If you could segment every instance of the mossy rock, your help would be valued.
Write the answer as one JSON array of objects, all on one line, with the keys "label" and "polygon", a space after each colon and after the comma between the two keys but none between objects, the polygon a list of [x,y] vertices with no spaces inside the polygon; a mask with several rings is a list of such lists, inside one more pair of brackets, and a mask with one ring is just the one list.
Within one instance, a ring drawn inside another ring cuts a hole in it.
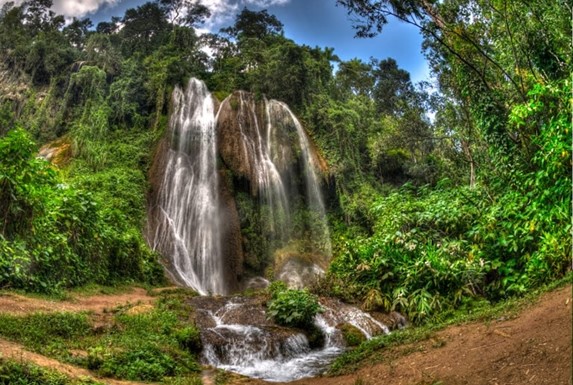
[{"label": "mossy rock", "polygon": [[309,345],[311,349],[319,349],[324,347],[325,343],[325,336],[323,332],[318,328],[313,325],[308,328],[308,329],[304,330],[306,336],[309,342]]},{"label": "mossy rock", "polygon": [[337,326],[337,327],[341,332],[346,345],[350,347],[354,347],[359,345],[367,339],[362,332],[356,327],[348,323],[344,323]]}]

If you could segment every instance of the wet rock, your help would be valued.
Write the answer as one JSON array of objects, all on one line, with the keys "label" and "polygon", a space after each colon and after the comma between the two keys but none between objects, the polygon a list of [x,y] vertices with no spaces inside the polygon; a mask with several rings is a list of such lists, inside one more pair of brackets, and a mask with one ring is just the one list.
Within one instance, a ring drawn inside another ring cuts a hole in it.
[{"label": "wet rock", "polygon": [[387,325],[390,330],[402,329],[408,326],[408,322],[404,316],[397,312],[394,311],[389,313],[375,312],[371,313],[372,317],[378,321]]},{"label": "wet rock", "polygon": [[324,309],[325,309],[321,315],[326,319],[328,323],[332,325],[349,324],[356,328],[367,338],[382,334],[389,334],[389,327],[383,322],[377,320],[369,314],[362,311],[354,306],[344,303],[336,299],[330,298],[321,298],[320,302]]},{"label": "wet rock", "polygon": [[260,297],[197,297],[190,300],[190,305],[195,308],[195,322],[201,333],[201,338],[204,348],[204,355],[209,363],[213,365],[236,364],[249,357],[253,360],[267,360],[291,356],[310,349],[307,339],[299,330],[278,326],[268,319],[265,313],[265,298]]},{"label": "wet rock", "polygon": [[269,119],[266,110],[267,104],[263,101],[256,101],[254,95],[241,91],[236,91],[222,103],[218,113],[217,126],[218,147],[219,153],[224,163],[234,174],[249,181],[252,195],[257,197],[259,188],[265,182],[260,179],[266,177],[259,170],[271,161],[277,168],[279,173],[283,174],[292,167],[295,161],[293,149],[294,144],[293,140],[284,129],[278,129],[268,130]]},{"label": "wet rock", "polygon": [[220,205],[219,212],[221,216],[220,226],[221,236],[221,254],[223,259],[224,273],[223,279],[228,283],[228,292],[233,293],[240,289],[239,283],[243,274],[244,255],[242,245],[242,240],[240,220],[235,199],[232,192],[232,182],[224,172],[219,171],[219,199]]}]

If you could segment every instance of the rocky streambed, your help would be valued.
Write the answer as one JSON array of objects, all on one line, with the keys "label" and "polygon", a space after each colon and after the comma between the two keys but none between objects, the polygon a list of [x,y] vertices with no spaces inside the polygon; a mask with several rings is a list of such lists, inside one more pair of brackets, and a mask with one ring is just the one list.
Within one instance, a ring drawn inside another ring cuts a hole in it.
[{"label": "rocky streambed", "polygon": [[323,311],[314,318],[314,328],[307,330],[283,327],[274,323],[266,314],[266,298],[262,296],[236,296],[232,297],[196,297],[191,300],[191,304],[195,310],[195,321],[201,332],[204,363],[219,368],[245,375],[270,381],[292,381],[297,379],[316,376],[324,372],[333,359],[344,351],[349,345],[377,335],[389,333],[391,328],[405,325],[401,316],[395,315],[376,318],[392,320],[384,323],[357,308],[334,299],[324,298],[320,300]]}]

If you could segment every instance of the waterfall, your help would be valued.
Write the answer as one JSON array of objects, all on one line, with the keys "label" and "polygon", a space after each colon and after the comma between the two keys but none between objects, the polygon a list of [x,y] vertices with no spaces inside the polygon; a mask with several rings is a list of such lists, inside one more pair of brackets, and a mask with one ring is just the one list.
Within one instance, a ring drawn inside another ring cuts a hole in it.
[{"label": "waterfall", "polygon": [[200,80],[190,79],[185,92],[178,87],[173,91],[173,110],[170,121],[171,141],[167,155],[165,170],[159,189],[157,202],[159,215],[151,243],[153,248],[170,259],[175,278],[202,294],[224,294],[227,290],[225,284],[221,251],[217,169],[216,162],[215,112],[213,99],[204,84]]},{"label": "waterfall", "polygon": [[298,139],[304,170],[307,204],[309,209],[314,213],[316,217],[312,218],[311,229],[311,236],[315,241],[320,243],[320,249],[326,256],[330,257],[332,253],[331,243],[326,214],[325,206],[320,187],[320,179],[317,173],[319,165],[314,151],[311,151],[311,144],[305,131],[299,121],[286,104],[275,100],[271,100],[267,102],[267,118],[269,122],[269,126],[273,127],[278,125],[278,121],[290,120],[294,126]]},{"label": "waterfall", "polygon": [[268,222],[275,239],[282,240],[288,238],[290,221],[289,212],[289,198],[283,181],[284,177],[279,170],[277,160],[281,152],[277,145],[275,127],[269,123],[265,125],[260,123],[255,109],[256,105],[252,99],[247,99],[246,93],[239,91],[239,109],[237,117],[243,149],[246,156],[251,158],[251,182],[255,187],[261,197],[262,203],[268,205],[270,221]]},{"label": "waterfall", "polygon": [[192,78],[185,89],[174,89],[169,127],[170,141],[161,145],[152,167],[152,189],[147,236],[150,246],[166,258],[168,270],[179,283],[194,289],[202,295],[189,300],[195,311],[195,321],[201,331],[204,362],[216,367],[271,381],[286,381],[318,375],[346,346],[340,325],[348,324],[368,338],[388,332],[388,328],[366,313],[333,300],[321,299],[322,313],[315,317],[314,325],[324,337],[324,345],[319,347],[313,335],[274,324],[266,313],[264,302],[260,297],[206,297],[215,294],[227,294],[241,286],[261,287],[269,283],[262,276],[262,271],[270,267],[275,276],[293,287],[306,286],[324,272],[332,252],[324,201],[321,193],[319,172],[326,169],[306,132],[286,104],[273,100],[256,100],[253,94],[238,91],[226,98],[216,111],[216,103],[203,82]]},{"label": "waterfall", "polygon": [[[192,78],[184,91],[178,87],[173,91],[172,110],[169,126],[170,140],[168,148],[162,147],[155,159],[152,174],[153,193],[151,202],[147,238],[151,247],[166,258],[168,271],[177,282],[193,288],[201,294],[226,294],[251,282],[242,278],[259,278],[268,266],[274,270],[274,278],[281,279],[292,287],[305,287],[323,273],[332,255],[324,202],[321,193],[319,172],[324,169],[320,158],[299,121],[284,103],[264,98],[257,100],[253,94],[241,91],[234,92],[216,108],[216,103],[203,82]],[[219,173],[225,177],[219,182]]]}]

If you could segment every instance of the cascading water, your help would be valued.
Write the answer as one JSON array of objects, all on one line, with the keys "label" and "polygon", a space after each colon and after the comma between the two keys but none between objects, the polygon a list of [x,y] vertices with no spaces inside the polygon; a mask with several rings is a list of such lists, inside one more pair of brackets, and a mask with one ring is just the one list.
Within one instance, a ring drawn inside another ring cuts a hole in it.
[{"label": "cascading water", "polygon": [[[332,253],[324,203],[320,189],[319,169],[325,169],[299,121],[285,104],[274,100],[256,101],[252,94],[236,92],[223,101],[216,112],[215,102],[201,81],[192,78],[184,91],[177,87],[173,94],[173,110],[169,125],[171,137],[168,148],[158,152],[154,165],[155,175],[161,175],[154,189],[147,236],[151,246],[169,260],[169,270],[180,283],[193,288],[201,294],[226,294],[242,284],[242,268],[250,263],[242,253],[249,240],[241,231],[239,199],[231,193],[240,191],[243,200],[258,208],[247,212],[258,218],[263,234],[256,234],[259,240],[267,242],[268,259],[261,258],[265,263],[249,275],[259,284],[267,282],[260,274],[268,266],[274,269],[275,277],[295,287],[305,286],[323,272]],[[322,299],[323,312],[315,317],[314,324],[323,334],[325,343],[320,347],[312,347],[304,333],[275,325],[265,314],[264,301],[255,297],[202,297],[192,299],[204,348],[203,355],[207,364],[271,381],[287,381],[319,374],[334,357],[344,350],[344,341],[339,326],[348,323],[368,337],[388,332],[387,328],[367,314],[347,305]],[[263,247],[254,250],[265,252]]]},{"label": "cascading water", "polygon": [[325,206],[320,187],[320,179],[317,173],[319,168],[318,161],[311,150],[311,145],[306,133],[298,120],[286,104],[275,100],[266,101],[266,108],[268,123],[268,127],[274,127],[279,126],[281,121],[290,121],[295,128],[301,153],[302,163],[304,171],[307,203],[308,207],[315,213],[316,217],[312,224],[312,231],[311,235],[314,240],[320,242],[321,246],[321,250],[326,256],[330,256],[332,252],[331,248],[330,235],[327,222]]},{"label": "cascading water", "polygon": [[[283,240],[289,237],[289,198],[283,181],[283,177],[277,166],[277,161],[281,152],[276,143],[273,126],[269,124],[265,126],[259,122],[253,100],[248,100],[245,92],[239,92],[238,123],[244,152],[252,159],[251,167],[253,172],[252,181],[263,201],[270,209],[270,220],[268,224],[277,239]],[[230,103],[228,99],[222,103]]]},{"label": "cascading water", "polygon": [[221,253],[219,204],[217,195],[218,185],[216,162],[215,112],[213,100],[205,85],[197,79],[191,79],[185,91],[177,87],[173,94],[173,111],[170,122],[171,141],[162,182],[159,189],[157,201],[159,216],[151,242],[153,248],[170,259],[176,279],[203,294],[224,294],[227,290],[223,276],[223,262]]},{"label": "cascading water", "polygon": [[355,308],[336,301],[322,301],[323,313],[316,316],[313,324],[324,335],[324,346],[312,349],[306,335],[299,331],[280,327],[270,322],[260,301],[255,298],[235,298],[220,299],[215,303],[199,298],[192,300],[192,304],[196,310],[197,316],[196,322],[201,329],[201,336],[204,348],[203,358],[207,364],[248,376],[276,382],[291,381],[302,378],[312,377],[321,374],[332,360],[345,350],[344,338],[338,326],[342,324],[350,324],[363,333],[366,338],[388,333],[388,328],[383,324],[375,320],[369,315]]},{"label": "cascading water", "polygon": [[[285,104],[274,100],[256,100],[253,94],[237,91],[222,102],[220,109],[221,118],[218,123],[219,146],[223,162],[236,176],[248,181],[250,197],[258,200],[255,204],[258,208],[258,222],[252,220],[250,229],[257,229],[258,238],[246,240],[257,253],[249,260],[268,260],[275,273],[275,277],[284,281],[291,287],[300,288],[316,280],[328,263],[331,253],[330,239],[318,173],[320,166],[317,153],[312,147],[308,137],[298,120]],[[252,209],[244,207],[243,216],[252,218]]]},{"label": "cascading water", "polygon": [[[299,121],[286,104],[275,100],[266,101],[266,112],[269,129],[286,125],[294,129],[296,133],[302,162],[305,186],[306,205],[310,214],[307,219],[308,236],[316,246],[318,253],[327,259],[332,255],[330,236],[325,207],[320,188],[320,182],[317,172],[319,168],[318,161],[314,155],[307,135]],[[324,272],[320,265],[326,265],[327,260],[317,261],[309,265],[296,260],[290,260],[282,265],[276,276],[281,280],[288,283],[292,287],[301,288]]]}]

